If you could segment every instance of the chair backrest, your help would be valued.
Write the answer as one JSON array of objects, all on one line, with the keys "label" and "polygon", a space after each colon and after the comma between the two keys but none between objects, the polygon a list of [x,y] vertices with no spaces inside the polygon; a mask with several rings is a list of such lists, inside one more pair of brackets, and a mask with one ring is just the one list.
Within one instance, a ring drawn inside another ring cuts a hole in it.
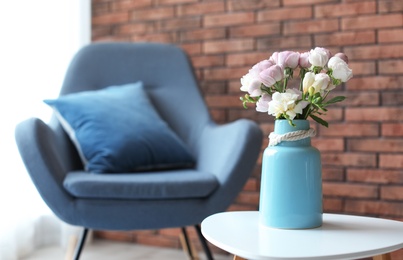
[{"label": "chair backrest", "polygon": [[[191,152],[196,153],[198,145],[197,141],[204,127],[211,119],[194,75],[193,67],[186,54],[179,48],[173,45],[154,43],[95,43],[85,47],[78,52],[73,59],[67,71],[60,95],[88,90],[95,90],[110,86],[142,81],[150,98],[160,115],[177,134],[188,146]],[[51,122],[59,136],[63,135],[62,130],[55,119]]]}]

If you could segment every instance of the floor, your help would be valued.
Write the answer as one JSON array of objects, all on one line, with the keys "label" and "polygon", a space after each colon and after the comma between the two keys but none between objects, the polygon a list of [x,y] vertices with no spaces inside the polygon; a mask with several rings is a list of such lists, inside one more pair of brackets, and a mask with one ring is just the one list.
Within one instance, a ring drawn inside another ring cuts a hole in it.
[{"label": "floor", "polygon": [[[189,258],[184,251],[176,249],[164,248],[139,245],[131,243],[107,241],[105,240],[95,240],[86,246],[82,254],[80,260],[105,260],[109,259],[118,260],[135,260],[139,259],[146,260],[187,260]],[[27,257],[20,260],[48,260],[65,259],[66,251],[60,247],[50,247],[39,249]],[[230,260],[234,258],[229,255],[220,255],[214,254],[214,260]],[[201,251],[199,260],[203,260],[206,259],[203,253]]]}]

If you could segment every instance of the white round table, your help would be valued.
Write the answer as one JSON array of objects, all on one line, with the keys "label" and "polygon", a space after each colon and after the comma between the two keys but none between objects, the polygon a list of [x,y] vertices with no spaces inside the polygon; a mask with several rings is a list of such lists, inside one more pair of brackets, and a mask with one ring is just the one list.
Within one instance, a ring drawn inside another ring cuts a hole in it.
[{"label": "white round table", "polygon": [[202,233],[209,242],[222,249],[235,255],[234,259],[251,259],[255,260],[268,259],[272,260],[277,259],[298,259],[313,260],[320,259],[324,260],[339,259],[354,259],[375,256],[379,259],[388,259],[390,252],[403,248],[403,222],[376,218],[334,214],[323,214],[323,225],[319,228],[299,230],[276,229],[263,226],[259,222],[259,212],[244,211],[242,212],[231,212],[219,213],[208,217],[201,224]]}]

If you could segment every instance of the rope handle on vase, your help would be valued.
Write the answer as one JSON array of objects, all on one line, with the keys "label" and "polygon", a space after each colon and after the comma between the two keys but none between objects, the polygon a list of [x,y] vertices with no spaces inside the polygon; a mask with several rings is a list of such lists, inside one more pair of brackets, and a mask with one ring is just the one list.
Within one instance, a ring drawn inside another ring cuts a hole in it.
[{"label": "rope handle on vase", "polygon": [[270,141],[269,142],[269,146],[275,146],[283,141],[294,141],[301,140],[306,138],[315,136],[316,135],[316,131],[312,128],[308,130],[300,130],[287,133],[283,134],[276,134],[272,131],[269,136]]}]

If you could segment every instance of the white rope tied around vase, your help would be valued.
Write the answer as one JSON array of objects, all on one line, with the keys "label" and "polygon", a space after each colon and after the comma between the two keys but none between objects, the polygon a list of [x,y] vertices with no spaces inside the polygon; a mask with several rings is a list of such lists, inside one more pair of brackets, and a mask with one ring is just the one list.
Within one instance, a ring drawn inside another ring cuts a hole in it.
[{"label": "white rope tied around vase", "polygon": [[294,141],[301,140],[306,138],[315,136],[316,135],[316,131],[312,128],[308,130],[300,130],[287,133],[283,134],[275,134],[274,132],[270,133],[269,137],[270,141],[269,142],[269,146],[275,146],[283,141]]}]

